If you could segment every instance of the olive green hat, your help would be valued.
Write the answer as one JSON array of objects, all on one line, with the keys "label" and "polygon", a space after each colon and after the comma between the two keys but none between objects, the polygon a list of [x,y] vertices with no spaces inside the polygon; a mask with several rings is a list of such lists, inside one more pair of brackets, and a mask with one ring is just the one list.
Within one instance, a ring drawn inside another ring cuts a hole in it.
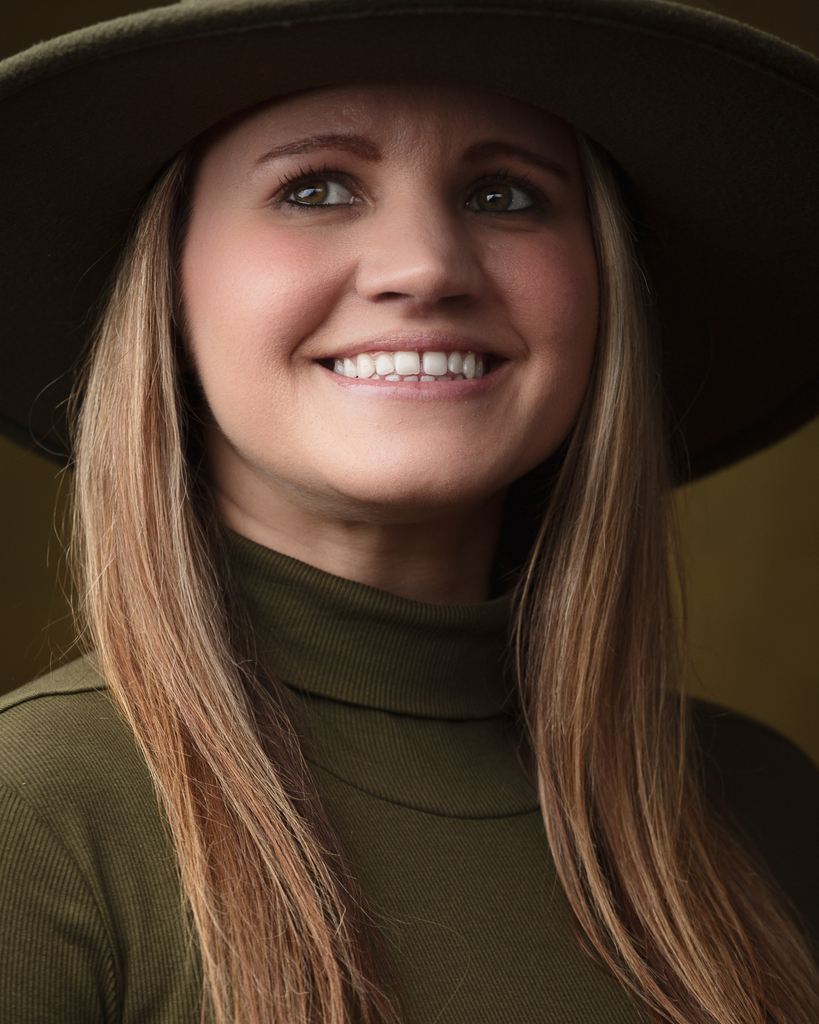
[{"label": "olive green hat", "polygon": [[0,425],[9,436],[66,457],[65,405],[94,306],[108,278],[134,210],[156,174],[183,144],[226,115],[269,97],[309,87],[365,81],[428,81],[489,89],[545,107],[585,130],[611,153],[632,184],[640,234],[656,299],[672,435],[689,457],[691,476],[711,471],[777,440],[819,412],[819,61],[772,37],[726,19],[663,0],[185,0],[44,42],[0,64]]}]

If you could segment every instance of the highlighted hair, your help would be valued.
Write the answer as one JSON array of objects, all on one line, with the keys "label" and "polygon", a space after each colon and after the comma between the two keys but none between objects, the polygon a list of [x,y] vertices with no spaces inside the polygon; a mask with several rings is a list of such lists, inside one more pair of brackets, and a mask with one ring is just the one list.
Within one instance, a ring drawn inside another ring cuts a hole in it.
[{"label": "highlighted hair", "polygon": [[[203,964],[203,1011],[218,1024],[395,1024],[406,1019],[388,958],[307,770],[293,729],[286,690],[266,674],[227,570],[214,507],[201,466],[202,446],[178,368],[178,261],[187,209],[192,157],[186,150],[172,162],[151,191],[125,247],[78,394],[75,416],[74,533],[72,555],[79,596],[78,618],[112,695],[146,758],[180,864],[184,900]],[[688,756],[674,564],[668,557],[670,487],[658,376],[645,311],[644,287],[615,178],[604,155],[580,137],[601,280],[601,322],[592,379],[519,585],[514,635],[524,714],[549,842],[575,916],[579,940],[597,961],[647,1004],[654,1020],[682,1024],[809,1024],[819,1019],[819,977],[805,943],[750,859],[704,803]]]}]

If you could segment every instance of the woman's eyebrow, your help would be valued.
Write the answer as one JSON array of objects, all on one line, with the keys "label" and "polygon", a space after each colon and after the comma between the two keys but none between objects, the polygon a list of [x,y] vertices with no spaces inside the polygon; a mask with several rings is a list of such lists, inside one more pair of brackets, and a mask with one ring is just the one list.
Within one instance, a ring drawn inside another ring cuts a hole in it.
[{"label": "woman's eyebrow", "polygon": [[[381,149],[370,140],[362,136],[351,133],[322,133],[294,140],[276,147],[266,152],[255,161],[255,167],[279,158],[327,149],[338,149],[348,151],[368,160],[376,161],[381,158]],[[491,140],[475,143],[464,152],[464,160],[468,162],[477,162],[493,155],[516,155],[543,168],[565,180],[570,178],[569,172],[559,163],[525,148],[507,142]]]},{"label": "woman's eyebrow", "polygon": [[510,143],[495,140],[475,143],[464,152],[464,160],[468,162],[476,162],[497,155],[514,155],[522,158],[565,180],[570,180],[570,175],[566,168],[559,163],[527,149]]},{"label": "woman's eyebrow", "polygon": [[289,142],[273,148],[258,158],[253,165],[256,167],[279,158],[327,149],[337,149],[351,152],[364,159],[375,161],[381,159],[381,151],[374,143],[365,137],[348,133],[326,133],[309,136]]}]

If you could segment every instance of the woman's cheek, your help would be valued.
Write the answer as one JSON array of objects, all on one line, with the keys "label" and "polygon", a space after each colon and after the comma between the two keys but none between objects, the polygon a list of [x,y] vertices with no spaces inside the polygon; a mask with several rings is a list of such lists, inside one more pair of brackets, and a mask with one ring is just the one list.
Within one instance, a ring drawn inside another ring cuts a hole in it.
[{"label": "woman's cheek", "polygon": [[191,348],[200,365],[217,357],[230,362],[222,368],[228,373],[239,365],[247,365],[259,372],[270,372],[310,331],[325,313],[328,275],[322,271],[327,261],[317,247],[300,244],[298,237],[278,237],[270,231],[217,230],[219,225],[209,224],[210,230],[192,234],[183,259],[183,287]]},{"label": "woman's cheek", "polygon": [[589,234],[581,233],[564,241],[538,237],[528,246],[521,246],[506,256],[497,269],[503,280],[501,291],[507,298],[509,313],[516,330],[526,341],[533,355],[540,349],[547,348],[555,355],[576,363],[579,371],[587,373],[596,337],[599,313],[598,276],[593,244]]}]

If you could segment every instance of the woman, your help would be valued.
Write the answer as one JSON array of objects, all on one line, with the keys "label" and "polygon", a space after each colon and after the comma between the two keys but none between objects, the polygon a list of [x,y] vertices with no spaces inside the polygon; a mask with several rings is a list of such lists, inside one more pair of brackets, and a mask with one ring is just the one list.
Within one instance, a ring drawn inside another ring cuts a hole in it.
[{"label": "woman", "polygon": [[[89,655],[7,698],[2,720],[5,811],[3,1009],[10,1019],[108,1020],[281,1020],[814,1021],[819,1010],[819,980],[808,937],[816,883],[801,865],[817,806],[815,770],[763,729],[682,703],[676,579],[668,560],[669,445],[682,430],[697,472],[749,451],[815,412],[815,355],[803,351],[812,309],[810,171],[766,134],[786,123],[798,140],[817,119],[813,61],[721,21],[653,3],[514,11],[397,13],[211,4],[159,10],[55,44],[7,66],[6,126],[39,116],[34,141],[11,152],[19,316],[34,272],[51,276],[54,294],[29,328],[41,358],[74,304],[99,288],[99,267],[138,203],[78,385],[72,417],[76,523],[72,548]],[[656,133],[689,88],[699,59],[721,85],[720,104],[699,103],[696,125],[674,120],[670,132],[686,159],[663,151]],[[43,379],[21,358],[27,418],[42,425]],[[752,133],[736,120],[738,89],[769,98]],[[609,124],[608,148],[633,156],[628,179],[583,129]],[[675,425],[665,428],[655,334],[661,335]],[[640,131],[625,106],[650,81],[663,95],[645,98]],[[731,346],[741,343],[749,369],[739,399]],[[787,340],[772,367],[767,335],[775,318]],[[50,151],[66,154],[57,176],[43,162]],[[55,244],[24,243],[48,224]],[[634,250],[630,218],[645,237],[643,255]],[[769,209],[754,206],[764,182]]]}]

